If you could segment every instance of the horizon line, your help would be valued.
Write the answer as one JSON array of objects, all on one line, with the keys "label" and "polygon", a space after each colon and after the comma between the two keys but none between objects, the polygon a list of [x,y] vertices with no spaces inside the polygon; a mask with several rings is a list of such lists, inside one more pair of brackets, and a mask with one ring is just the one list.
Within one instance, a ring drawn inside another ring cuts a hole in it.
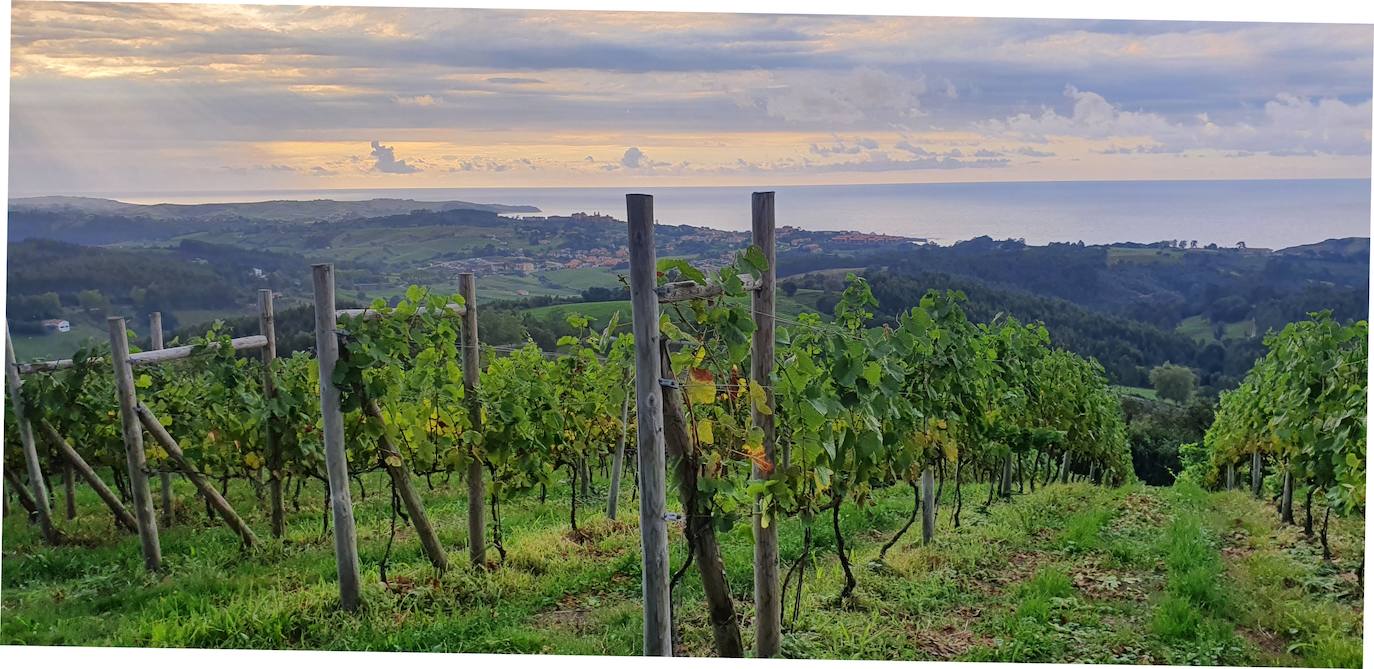
[{"label": "horizon line", "polygon": [[[214,195],[218,194],[336,192],[385,191],[573,190],[623,190],[627,192],[663,189],[733,189],[765,191],[804,188],[828,188],[876,186],[954,186],[1091,183],[1193,183],[1374,181],[1371,176],[1357,177],[1332,177],[1288,178],[1278,177],[1182,179],[1165,178],[1151,179],[1033,179],[1017,180],[888,182],[818,183],[761,186],[741,185],[665,185],[648,188],[628,185],[560,186],[371,186],[350,187],[236,189],[228,190],[176,190],[154,191],[77,191],[61,192],[41,191],[16,195],[7,191],[7,200],[53,197],[104,199],[118,201],[120,197]],[[201,204],[245,204],[250,202],[206,202]]]}]

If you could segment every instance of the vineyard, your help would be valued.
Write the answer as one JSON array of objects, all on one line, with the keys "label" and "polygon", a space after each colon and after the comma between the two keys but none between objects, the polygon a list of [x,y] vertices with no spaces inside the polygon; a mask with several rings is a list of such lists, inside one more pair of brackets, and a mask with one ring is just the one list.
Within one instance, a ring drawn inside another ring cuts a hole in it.
[{"label": "vineyard", "polygon": [[[336,310],[332,266],[314,266],[316,351],[276,357],[271,291],[261,294],[261,334],[233,339],[219,330],[167,347],[156,314],[143,351],[123,318],[110,318],[110,344],[58,361],[18,364],[8,343],[4,486],[26,513],[5,513],[3,642],[18,643],[1033,661],[1354,666],[1360,664],[1368,327],[1317,315],[1266,339],[1269,352],[1236,390],[1225,393],[1205,443],[1186,446],[1187,465],[1172,489],[1148,488],[1136,482],[1120,403],[1098,362],[1052,347],[1046,327],[1002,316],[979,324],[966,318],[962,293],[931,291],[893,323],[874,320],[875,297],[864,279],[853,275],[832,316],[779,317],[774,309],[773,197],[759,192],[753,199],[753,243],[713,272],[654,254],[652,198],[628,195],[633,319],[598,322],[574,314],[557,350],[481,344],[477,280],[464,274],[458,295],[412,286],[396,304]],[[1295,496],[1306,521],[1295,525]]]}]

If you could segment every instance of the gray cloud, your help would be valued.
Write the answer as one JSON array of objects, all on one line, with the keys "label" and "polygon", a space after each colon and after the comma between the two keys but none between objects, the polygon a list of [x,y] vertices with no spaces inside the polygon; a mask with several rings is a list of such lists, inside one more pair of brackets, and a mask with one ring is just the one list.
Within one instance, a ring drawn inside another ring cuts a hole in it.
[{"label": "gray cloud", "polygon": [[376,160],[373,169],[378,172],[398,174],[407,174],[422,171],[417,167],[409,164],[404,160],[396,160],[393,147],[384,146],[377,140],[372,140],[371,145],[371,156]]},{"label": "gray cloud", "polygon": [[647,163],[647,159],[641,150],[636,147],[630,147],[624,153],[619,163],[624,167],[633,169],[638,168]]}]

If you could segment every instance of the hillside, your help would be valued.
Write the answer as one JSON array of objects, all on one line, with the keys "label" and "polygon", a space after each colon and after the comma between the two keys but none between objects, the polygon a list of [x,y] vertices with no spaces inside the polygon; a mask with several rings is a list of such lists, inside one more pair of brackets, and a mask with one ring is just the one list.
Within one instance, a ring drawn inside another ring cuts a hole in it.
[{"label": "hillside", "polygon": [[328,199],[196,204],[133,204],[107,199],[80,197],[49,196],[45,197],[11,198],[8,208],[13,212],[35,211],[113,215],[159,220],[215,221],[257,220],[279,222],[304,222],[324,220],[340,220],[402,214],[417,210],[441,211],[456,210],[472,210],[499,213],[538,213],[539,208],[528,205],[483,204],[460,201],[420,201],[411,199],[383,198],[353,201]]},{"label": "hillside", "polygon": [[[859,582],[855,605],[835,604],[842,581],[829,522],[815,524],[815,565],[808,569],[795,621],[790,590],[783,656],[812,658],[1359,667],[1361,660],[1361,590],[1351,574],[1361,550],[1363,522],[1333,518],[1334,566],[1295,527],[1280,525],[1270,507],[1239,492],[1205,493],[1193,488],[1104,488],[1078,483],[1025,491],[980,513],[987,486],[968,486],[961,529],[952,528],[953,490],[944,489],[935,546],[921,547],[919,536],[903,540],[880,562],[879,547],[906,521],[910,494],[893,488],[879,493],[870,509],[845,508],[840,527],[857,538],[853,559]],[[47,549],[19,513],[5,519],[3,643],[224,648],[325,649],[631,655],[641,653],[638,529],[634,520],[611,522],[593,510],[579,541],[564,525],[569,488],[552,486],[544,503],[532,496],[504,511],[509,555],[504,565],[483,578],[463,564],[437,577],[411,539],[399,539],[388,568],[390,588],[379,582],[378,568],[391,516],[382,473],[366,476],[367,496],[355,505],[360,540],[372,548],[364,553],[364,586],[372,606],[344,628],[333,610],[332,553],[313,504],[323,489],[311,480],[299,510],[288,513],[285,542],[266,545],[249,560],[242,559],[229,532],[211,525],[194,503],[162,535],[178,566],[165,576],[147,577],[137,564],[137,538],[111,530],[90,490],[81,488],[81,528],[73,545]],[[709,655],[713,648],[698,579],[689,576],[676,592],[680,655]],[[459,542],[466,512],[464,487],[436,479],[433,491],[420,487],[446,542]],[[724,562],[741,610],[748,610],[752,549],[746,523],[721,536]],[[236,481],[229,498],[258,527],[267,521],[249,486]],[[780,526],[784,561],[797,560],[803,527],[793,521]],[[1206,577],[1189,586],[1176,554]],[[674,542],[671,561],[682,564],[682,542]],[[190,486],[177,480],[178,493],[193,503]],[[626,490],[621,508],[634,507]]]}]

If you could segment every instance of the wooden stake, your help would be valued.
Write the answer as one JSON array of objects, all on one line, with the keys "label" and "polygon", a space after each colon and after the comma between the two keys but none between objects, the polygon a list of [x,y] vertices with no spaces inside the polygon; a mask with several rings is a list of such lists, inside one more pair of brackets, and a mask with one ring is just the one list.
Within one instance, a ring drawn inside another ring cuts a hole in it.
[{"label": "wooden stake", "polygon": [[642,548],[642,573],[644,654],[650,656],[672,656],[668,545],[665,494],[665,448],[662,407],[659,386],[661,380],[658,296],[656,292],[656,258],[652,196],[629,193],[626,197],[630,262],[630,287],[632,306],[632,328],[635,344],[635,388],[637,412],[638,468],[640,495],[640,528]]},{"label": "wooden stake", "polygon": [[1252,453],[1251,462],[1251,481],[1252,495],[1257,498],[1261,497],[1262,489],[1263,476],[1262,469],[1262,456],[1258,450]]},{"label": "wooden stake", "polygon": [[[171,472],[163,468],[159,472],[160,498],[164,525],[169,528],[173,526],[175,514],[172,493],[172,479]],[[164,350],[164,332],[162,322],[162,316],[160,311],[149,313],[150,350]]]},{"label": "wooden stake", "polygon": [[[463,328],[463,377],[465,398],[467,402],[470,422],[474,430],[481,431],[481,412],[478,385],[480,373],[480,354],[478,332],[475,278],[473,273],[461,273],[459,279],[460,293],[464,299]],[[469,554],[472,563],[480,567],[486,567],[485,497],[484,464],[480,458],[473,456],[469,462],[467,473]]]},{"label": "wooden stake", "polygon": [[[662,386],[665,443],[667,452],[674,466],[680,499],[686,516],[684,533],[688,536],[707,603],[708,615],[717,652],[720,657],[744,657],[744,652],[739,625],[729,584],[720,551],[711,508],[704,495],[698,498],[698,473],[700,465],[689,431],[687,412],[679,390]],[[667,378],[675,378],[666,346],[661,349],[661,368]]]},{"label": "wooden stake", "polygon": [[[756,324],[751,353],[751,384],[762,387],[767,397],[767,414],[756,407],[751,408],[753,424],[761,428],[764,434],[763,446],[769,469],[765,471],[756,461],[751,475],[757,480],[778,477],[788,465],[789,455],[784,453],[780,463],[777,456],[774,417],[771,409],[775,403],[772,390],[774,366],[775,328],[775,289],[776,265],[774,192],[755,192],[752,196],[752,243],[763,253],[767,266],[752,297],[753,318]],[[754,550],[754,594],[756,617],[755,653],[757,657],[774,657],[781,651],[782,621],[777,526],[777,517],[771,508],[765,512],[757,502],[753,512]]]},{"label": "wooden stake", "polygon": [[[271,518],[271,533],[274,538],[281,538],[284,534],[284,510],[282,494],[282,455],[278,435],[278,427],[270,414],[264,425],[264,435],[269,473],[269,499]],[[261,350],[261,360],[263,368],[263,376],[262,380],[264,397],[269,400],[276,396],[276,391],[273,373],[273,365],[276,358],[276,344],[274,320],[273,294],[270,289],[259,289],[258,296],[260,334],[266,338],[267,343]]]},{"label": "wooden stake", "polygon": [[[408,514],[422,545],[423,552],[437,570],[442,573],[447,570],[447,556],[437,535],[410,477],[410,473],[395,445],[383,430],[379,438],[379,447],[382,463]],[[378,403],[372,399],[364,398],[364,407],[366,414],[380,424],[384,423],[384,418]]]},{"label": "wooden stake", "polygon": [[70,462],[63,462],[63,469],[64,499],[67,520],[74,520],[77,516],[77,510],[75,496],[76,492],[75,483],[75,475],[72,466]]},{"label": "wooden stake", "polygon": [[618,500],[621,478],[623,474],[624,456],[627,437],[629,404],[631,397],[627,392],[622,402],[621,430],[616,449],[613,457],[609,483],[607,515],[610,520],[616,520],[618,513]]},{"label": "wooden stake", "polygon": [[126,324],[123,317],[109,317],[107,322],[111,344],[111,355],[121,418],[121,426],[126,454],[126,463],[135,516],[138,525],[142,552],[146,568],[152,572],[160,568],[161,555],[157,524],[146,474],[146,461],[143,442],[143,432],[136,410],[138,402],[130,363]]},{"label": "wooden stake", "polygon": [[20,504],[25,510],[26,514],[31,522],[37,521],[37,504],[32,494],[12,468],[4,468],[4,477],[7,484],[6,491],[14,493]]},{"label": "wooden stake", "polygon": [[929,545],[933,540],[935,528],[935,509],[934,480],[933,466],[927,464],[923,470],[921,478],[922,513],[922,536],[923,544]]},{"label": "wooden stake", "polygon": [[323,421],[323,434],[331,510],[334,523],[334,540],[342,609],[355,611],[360,601],[360,573],[356,541],[356,532],[349,486],[347,456],[344,443],[344,430],[339,391],[332,380],[339,353],[335,309],[335,286],[332,263],[312,265],[315,304],[316,350],[319,369],[320,398]]},{"label": "wooden stake", "polygon": [[30,484],[35,501],[35,514],[42,534],[47,542],[54,545],[59,542],[60,536],[52,522],[49,498],[41,468],[31,424],[26,413],[22,395],[17,363],[8,326],[6,322],[5,340],[6,372],[7,389],[15,417]]},{"label": "wooden stake", "polygon": [[132,532],[138,532],[137,520],[124,506],[116,493],[111,490],[100,477],[68,442],[57,431],[54,427],[45,420],[40,423],[40,429],[51,445],[55,447],[68,463],[96,492],[113,514],[117,523]]},{"label": "wooden stake", "polygon": [[143,426],[168,453],[170,457],[232,530],[238,534],[246,547],[251,548],[257,545],[257,538],[250,528],[223,497],[187,459],[176,441],[145,405],[140,403],[136,408],[136,413]]}]

